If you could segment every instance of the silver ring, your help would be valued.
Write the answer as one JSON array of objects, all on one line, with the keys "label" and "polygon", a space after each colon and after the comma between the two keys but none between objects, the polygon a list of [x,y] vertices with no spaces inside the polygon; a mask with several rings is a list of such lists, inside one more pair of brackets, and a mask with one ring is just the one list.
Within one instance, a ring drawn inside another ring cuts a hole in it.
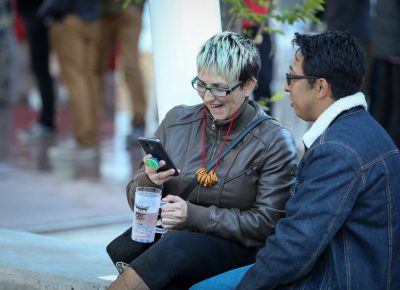
[{"label": "silver ring", "polygon": [[156,173],[156,179],[159,180],[160,180],[159,173]]}]

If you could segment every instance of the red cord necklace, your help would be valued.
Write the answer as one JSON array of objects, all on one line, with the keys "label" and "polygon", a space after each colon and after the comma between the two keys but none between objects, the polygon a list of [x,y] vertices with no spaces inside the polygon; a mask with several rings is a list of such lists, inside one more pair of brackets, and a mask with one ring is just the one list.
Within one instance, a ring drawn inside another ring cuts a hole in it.
[{"label": "red cord necklace", "polygon": [[204,186],[212,186],[216,184],[218,180],[216,173],[216,170],[218,165],[225,145],[228,138],[237,112],[232,115],[232,119],[230,122],[229,126],[219,153],[217,159],[216,163],[213,169],[208,173],[205,167],[205,139],[206,117],[206,108],[205,103],[203,107],[202,130],[202,167],[198,170],[197,170],[195,174],[199,183]]}]

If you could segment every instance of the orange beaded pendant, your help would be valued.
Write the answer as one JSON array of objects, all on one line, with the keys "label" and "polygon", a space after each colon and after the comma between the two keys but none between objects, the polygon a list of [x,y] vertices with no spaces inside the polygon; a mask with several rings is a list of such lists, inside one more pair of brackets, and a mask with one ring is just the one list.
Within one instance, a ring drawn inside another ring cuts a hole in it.
[{"label": "orange beaded pendant", "polygon": [[218,179],[216,174],[213,170],[208,173],[204,167],[202,167],[198,170],[197,170],[195,174],[199,183],[204,186],[210,186],[210,187],[217,183]]},{"label": "orange beaded pendant", "polygon": [[231,128],[237,112],[232,115],[232,119],[226,134],[214,167],[210,172],[207,172],[204,164],[205,162],[205,138],[206,116],[206,107],[204,103],[203,109],[202,130],[202,167],[198,170],[197,170],[195,174],[200,185],[207,186],[211,187],[217,183],[218,179],[216,174],[216,170],[218,165],[225,145],[227,140],[230,133]]}]

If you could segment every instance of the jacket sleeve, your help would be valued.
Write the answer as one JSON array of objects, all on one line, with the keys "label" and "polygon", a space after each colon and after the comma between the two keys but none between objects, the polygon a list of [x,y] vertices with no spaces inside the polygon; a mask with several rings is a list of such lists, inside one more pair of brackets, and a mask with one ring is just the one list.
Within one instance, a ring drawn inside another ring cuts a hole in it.
[{"label": "jacket sleeve", "polygon": [[[290,174],[292,168],[296,163],[296,148],[294,144],[293,138],[288,130],[276,127],[272,133],[268,137],[268,141],[265,151],[266,156],[260,170],[260,176],[258,182],[255,202],[251,208],[247,210],[242,210],[238,208],[221,208],[213,205],[208,207],[188,203],[188,213],[186,222],[186,226],[195,228],[199,231],[215,235],[239,242],[246,246],[261,246],[265,241],[266,236],[272,234],[274,231],[276,221],[284,215],[283,207],[289,196],[289,190],[294,181],[294,177]],[[245,192],[240,193],[245,195]]]},{"label": "jacket sleeve", "polygon": [[356,200],[361,182],[360,169],[354,155],[349,151],[344,149],[338,150],[339,145],[331,144],[324,144],[307,153],[307,159],[294,186],[291,191],[293,195],[287,203],[285,208],[287,216],[277,223],[275,235],[270,236],[267,240],[265,246],[258,252],[255,263],[244,276],[239,285],[238,289],[269,289],[278,285],[291,283],[309,273],[324,250],[347,219]]}]

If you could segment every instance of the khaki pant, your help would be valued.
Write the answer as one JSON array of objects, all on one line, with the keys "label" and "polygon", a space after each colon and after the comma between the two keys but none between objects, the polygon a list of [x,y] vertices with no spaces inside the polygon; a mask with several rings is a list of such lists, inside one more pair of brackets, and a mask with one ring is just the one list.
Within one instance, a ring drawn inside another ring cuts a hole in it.
[{"label": "khaki pant", "polygon": [[50,38],[52,46],[58,58],[61,71],[61,77],[69,93],[72,122],[74,135],[79,145],[83,147],[95,147],[98,143],[98,128],[102,104],[100,94],[100,80],[96,72],[98,56],[99,21],[88,22],[84,21],[77,15],[69,15],[65,17],[61,23],[53,23],[50,28]]},{"label": "khaki pant", "polygon": [[144,90],[143,78],[140,66],[139,57],[139,38],[141,30],[143,7],[132,5],[127,9],[115,14],[103,16],[100,21],[100,34],[99,47],[100,49],[97,72],[101,79],[104,75],[110,54],[114,45],[118,40],[122,51],[122,58],[119,63],[121,64],[128,90],[131,98],[132,126],[144,126],[147,102]]}]

